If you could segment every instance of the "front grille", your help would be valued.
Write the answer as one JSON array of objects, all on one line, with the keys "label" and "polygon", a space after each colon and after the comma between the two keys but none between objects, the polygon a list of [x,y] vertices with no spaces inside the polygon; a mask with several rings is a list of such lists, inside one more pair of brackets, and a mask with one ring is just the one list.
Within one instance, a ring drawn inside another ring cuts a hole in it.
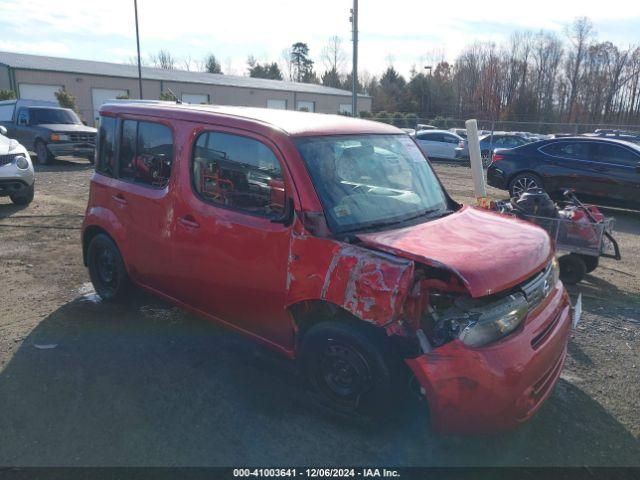
[{"label": "front grille", "polygon": [[0,155],[0,166],[6,165],[12,163],[15,158],[19,154],[8,154],[6,155]]},{"label": "front grille", "polygon": [[545,269],[520,287],[526,298],[530,311],[534,310],[546,297],[553,288],[549,280],[552,272],[552,266],[550,263]]},{"label": "front grille", "polygon": [[70,133],[69,136],[71,141],[75,143],[95,143],[95,134],[93,133]]}]

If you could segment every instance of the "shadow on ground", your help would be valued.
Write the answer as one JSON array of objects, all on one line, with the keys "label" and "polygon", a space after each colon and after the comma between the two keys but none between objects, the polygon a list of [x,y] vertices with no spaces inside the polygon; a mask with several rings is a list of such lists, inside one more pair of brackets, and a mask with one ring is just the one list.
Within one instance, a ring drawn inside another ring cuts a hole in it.
[{"label": "shadow on ground", "polygon": [[125,306],[103,305],[90,293],[52,312],[32,331],[0,373],[0,465],[124,465],[128,466],[169,465],[368,465],[640,465],[639,442],[595,401],[568,382],[561,381],[552,397],[533,420],[516,431],[500,436],[438,437],[428,429],[425,409],[416,401],[393,419],[374,424],[354,425],[315,410],[290,364],[251,342],[140,293]]}]

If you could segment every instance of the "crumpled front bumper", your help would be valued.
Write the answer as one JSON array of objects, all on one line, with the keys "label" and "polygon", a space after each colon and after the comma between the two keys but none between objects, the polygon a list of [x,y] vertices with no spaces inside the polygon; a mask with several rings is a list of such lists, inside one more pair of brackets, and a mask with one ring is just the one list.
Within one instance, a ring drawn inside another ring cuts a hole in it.
[{"label": "crumpled front bumper", "polygon": [[436,431],[447,434],[486,433],[508,430],[531,418],[550,394],[560,375],[566,355],[568,338],[571,330],[571,308],[568,295],[559,281],[543,304],[530,313],[518,330],[497,342],[481,348],[469,348],[457,339],[419,357],[406,360],[425,392],[431,415],[432,425]]}]

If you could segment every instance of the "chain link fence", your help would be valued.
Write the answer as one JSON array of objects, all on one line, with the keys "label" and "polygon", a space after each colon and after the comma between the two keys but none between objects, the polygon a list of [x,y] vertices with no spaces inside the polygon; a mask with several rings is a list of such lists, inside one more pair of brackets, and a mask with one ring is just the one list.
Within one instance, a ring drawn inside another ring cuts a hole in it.
[{"label": "chain link fence", "polygon": [[[614,130],[634,133],[640,136],[640,125],[630,125],[607,123],[561,123],[537,121],[510,121],[502,120],[498,121],[477,119],[478,128],[490,132],[525,132],[535,134],[563,134],[574,135],[593,132],[597,130]],[[465,119],[434,117],[420,117],[414,114],[395,114],[387,116],[381,116],[374,114],[369,119],[395,125],[400,128],[418,129],[419,126],[430,126],[440,129],[465,128]]]}]

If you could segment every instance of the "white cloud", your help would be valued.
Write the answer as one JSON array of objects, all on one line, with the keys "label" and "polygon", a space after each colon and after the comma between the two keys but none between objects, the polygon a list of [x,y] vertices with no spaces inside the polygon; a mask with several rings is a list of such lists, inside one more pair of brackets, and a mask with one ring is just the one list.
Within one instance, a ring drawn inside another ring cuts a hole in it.
[{"label": "white cloud", "polygon": [[[455,4],[444,2],[417,2],[413,0],[397,0],[390,2],[367,0],[360,2],[361,65],[373,73],[385,68],[388,54],[395,56],[398,69],[405,72],[427,52],[434,49],[444,49],[448,58],[454,57],[464,45],[477,40],[501,40],[513,29],[549,29],[559,31],[577,16],[589,16],[595,23],[640,17],[640,3],[621,0],[604,3],[600,0],[539,0],[533,4],[506,0],[493,0],[484,3],[468,0],[458,0]],[[350,50],[349,0],[283,0],[277,1],[251,0],[228,2],[185,0],[174,2],[151,0],[138,0],[142,50],[147,53],[161,48],[188,53],[197,58],[210,50],[222,58],[232,57],[233,68],[243,70],[247,54],[279,61],[283,48],[296,41],[307,41],[316,60],[328,36],[337,35],[343,38],[345,49]],[[133,4],[131,0],[88,1],[84,0],[1,0],[0,5],[0,24],[23,28],[26,24],[38,37],[28,48],[26,39],[22,48],[38,53],[52,53],[49,42],[42,42],[43,34],[59,42],[60,38],[83,36],[98,44],[104,43],[105,49],[82,53],[82,44],[73,42],[73,56],[110,60],[122,57],[124,51],[135,50]],[[638,38],[629,39],[628,43],[639,42]]]},{"label": "white cloud", "polygon": [[38,54],[42,54],[56,56],[67,54],[71,51],[67,44],[60,42],[33,42],[4,40],[0,40],[0,50],[24,53]]}]

